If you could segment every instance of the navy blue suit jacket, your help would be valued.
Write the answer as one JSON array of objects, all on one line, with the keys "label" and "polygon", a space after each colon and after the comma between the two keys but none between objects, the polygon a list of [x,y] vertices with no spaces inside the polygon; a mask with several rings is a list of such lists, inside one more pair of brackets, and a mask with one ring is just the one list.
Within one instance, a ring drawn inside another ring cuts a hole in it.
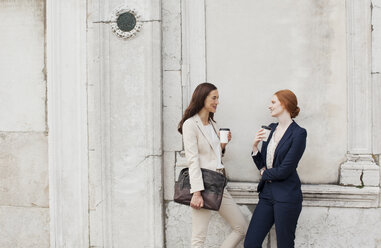
[{"label": "navy blue suit jacket", "polygon": [[[302,201],[301,183],[298,175],[296,169],[305,149],[307,133],[305,129],[300,127],[294,120],[287,129],[277,146],[274,155],[273,168],[268,169],[266,163],[267,148],[268,142],[263,142],[261,152],[258,152],[253,158],[254,162],[259,170],[264,167],[266,168],[258,185],[258,192],[261,192],[264,186],[266,181],[271,181],[273,199],[279,202],[298,202]],[[269,142],[270,140],[278,124],[279,123],[270,123],[271,130],[268,140]]]}]

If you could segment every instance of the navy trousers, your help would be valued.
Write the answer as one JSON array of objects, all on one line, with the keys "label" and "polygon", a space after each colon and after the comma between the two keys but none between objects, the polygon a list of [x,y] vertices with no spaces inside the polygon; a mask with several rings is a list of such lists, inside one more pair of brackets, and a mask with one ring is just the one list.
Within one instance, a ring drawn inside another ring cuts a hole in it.
[{"label": "navy trousers", "polygon": [[256,208],[254,212],[247,232],[244,244],[244,248],[261,248],[265,238],[274,223],[277,237],[277,248],[293,248],[294,246],[295,233],[298,219],[302,208],[302,202],[294,203],[275,202],[271,196],[271,184],[266,184],[264,188]]}]

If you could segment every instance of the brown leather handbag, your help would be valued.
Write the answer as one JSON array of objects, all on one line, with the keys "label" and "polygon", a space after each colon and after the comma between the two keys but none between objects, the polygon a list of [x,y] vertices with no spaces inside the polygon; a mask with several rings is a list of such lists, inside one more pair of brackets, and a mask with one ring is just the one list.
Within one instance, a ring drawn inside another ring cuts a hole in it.
[{"label": "brown leather handbag", "polygon": [[[215,171],[210,170],[201,168],[203,179],[205,189],[201,192],[204,202],[203,208],[211,210],[218,211],[220,207],[222,200],[224,189],[227,183],[226,177],[222,174]],[[175,184],[174,201],[178,203],[186,205],[190,205],[192,194],[190,193],[189,168],[185,168],[181,170],[178,180]]]}]

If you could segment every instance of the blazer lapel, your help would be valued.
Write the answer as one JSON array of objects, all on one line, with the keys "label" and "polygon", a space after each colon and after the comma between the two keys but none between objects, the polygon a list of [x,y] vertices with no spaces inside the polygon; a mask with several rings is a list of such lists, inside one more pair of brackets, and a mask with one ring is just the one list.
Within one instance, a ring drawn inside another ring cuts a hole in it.
[{"label": "blazer lapel", "polygon": [[[194,119],[199,129],[208,142],[209,144],[216,154],[217,154],[217,149],[214,147],[209,135],[206,133],[205,132],[205,128],[198,114],[197,113],[194,117]],[[215,127],[211,124],[214,129],[215,131]]]},{"label": "blazer lapel", "polygon": [[281,139],[278,144],[275,150],[274,155],[274,162],[280,149],[285,142],[291,135],[292,134],[295,123],[294,120],[289,126]]}]

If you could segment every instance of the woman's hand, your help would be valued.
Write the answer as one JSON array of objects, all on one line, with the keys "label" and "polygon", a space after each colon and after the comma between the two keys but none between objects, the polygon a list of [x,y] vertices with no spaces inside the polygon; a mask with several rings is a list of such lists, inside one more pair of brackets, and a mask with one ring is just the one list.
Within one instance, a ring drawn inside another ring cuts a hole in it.
[{"label": "woman's hand", "polygon": [[191,207],[198,210],[203,207],[204,203],[203,199],[201,195],[201,192],[199,191],[195,192],[194,191],[190,204]]},{"label": "woman's hand", "polygon": [[266,169],[266,167],[263,167],[260,171],[260,175],[261,177]]},{"label": "woman's hand", "polygon": [[262,129],[260,129],[257,133],[253,143],[253,151],[255,154],[258,150],[258,144],[266,137],[265,135],[265,131],[262,127]]}]

